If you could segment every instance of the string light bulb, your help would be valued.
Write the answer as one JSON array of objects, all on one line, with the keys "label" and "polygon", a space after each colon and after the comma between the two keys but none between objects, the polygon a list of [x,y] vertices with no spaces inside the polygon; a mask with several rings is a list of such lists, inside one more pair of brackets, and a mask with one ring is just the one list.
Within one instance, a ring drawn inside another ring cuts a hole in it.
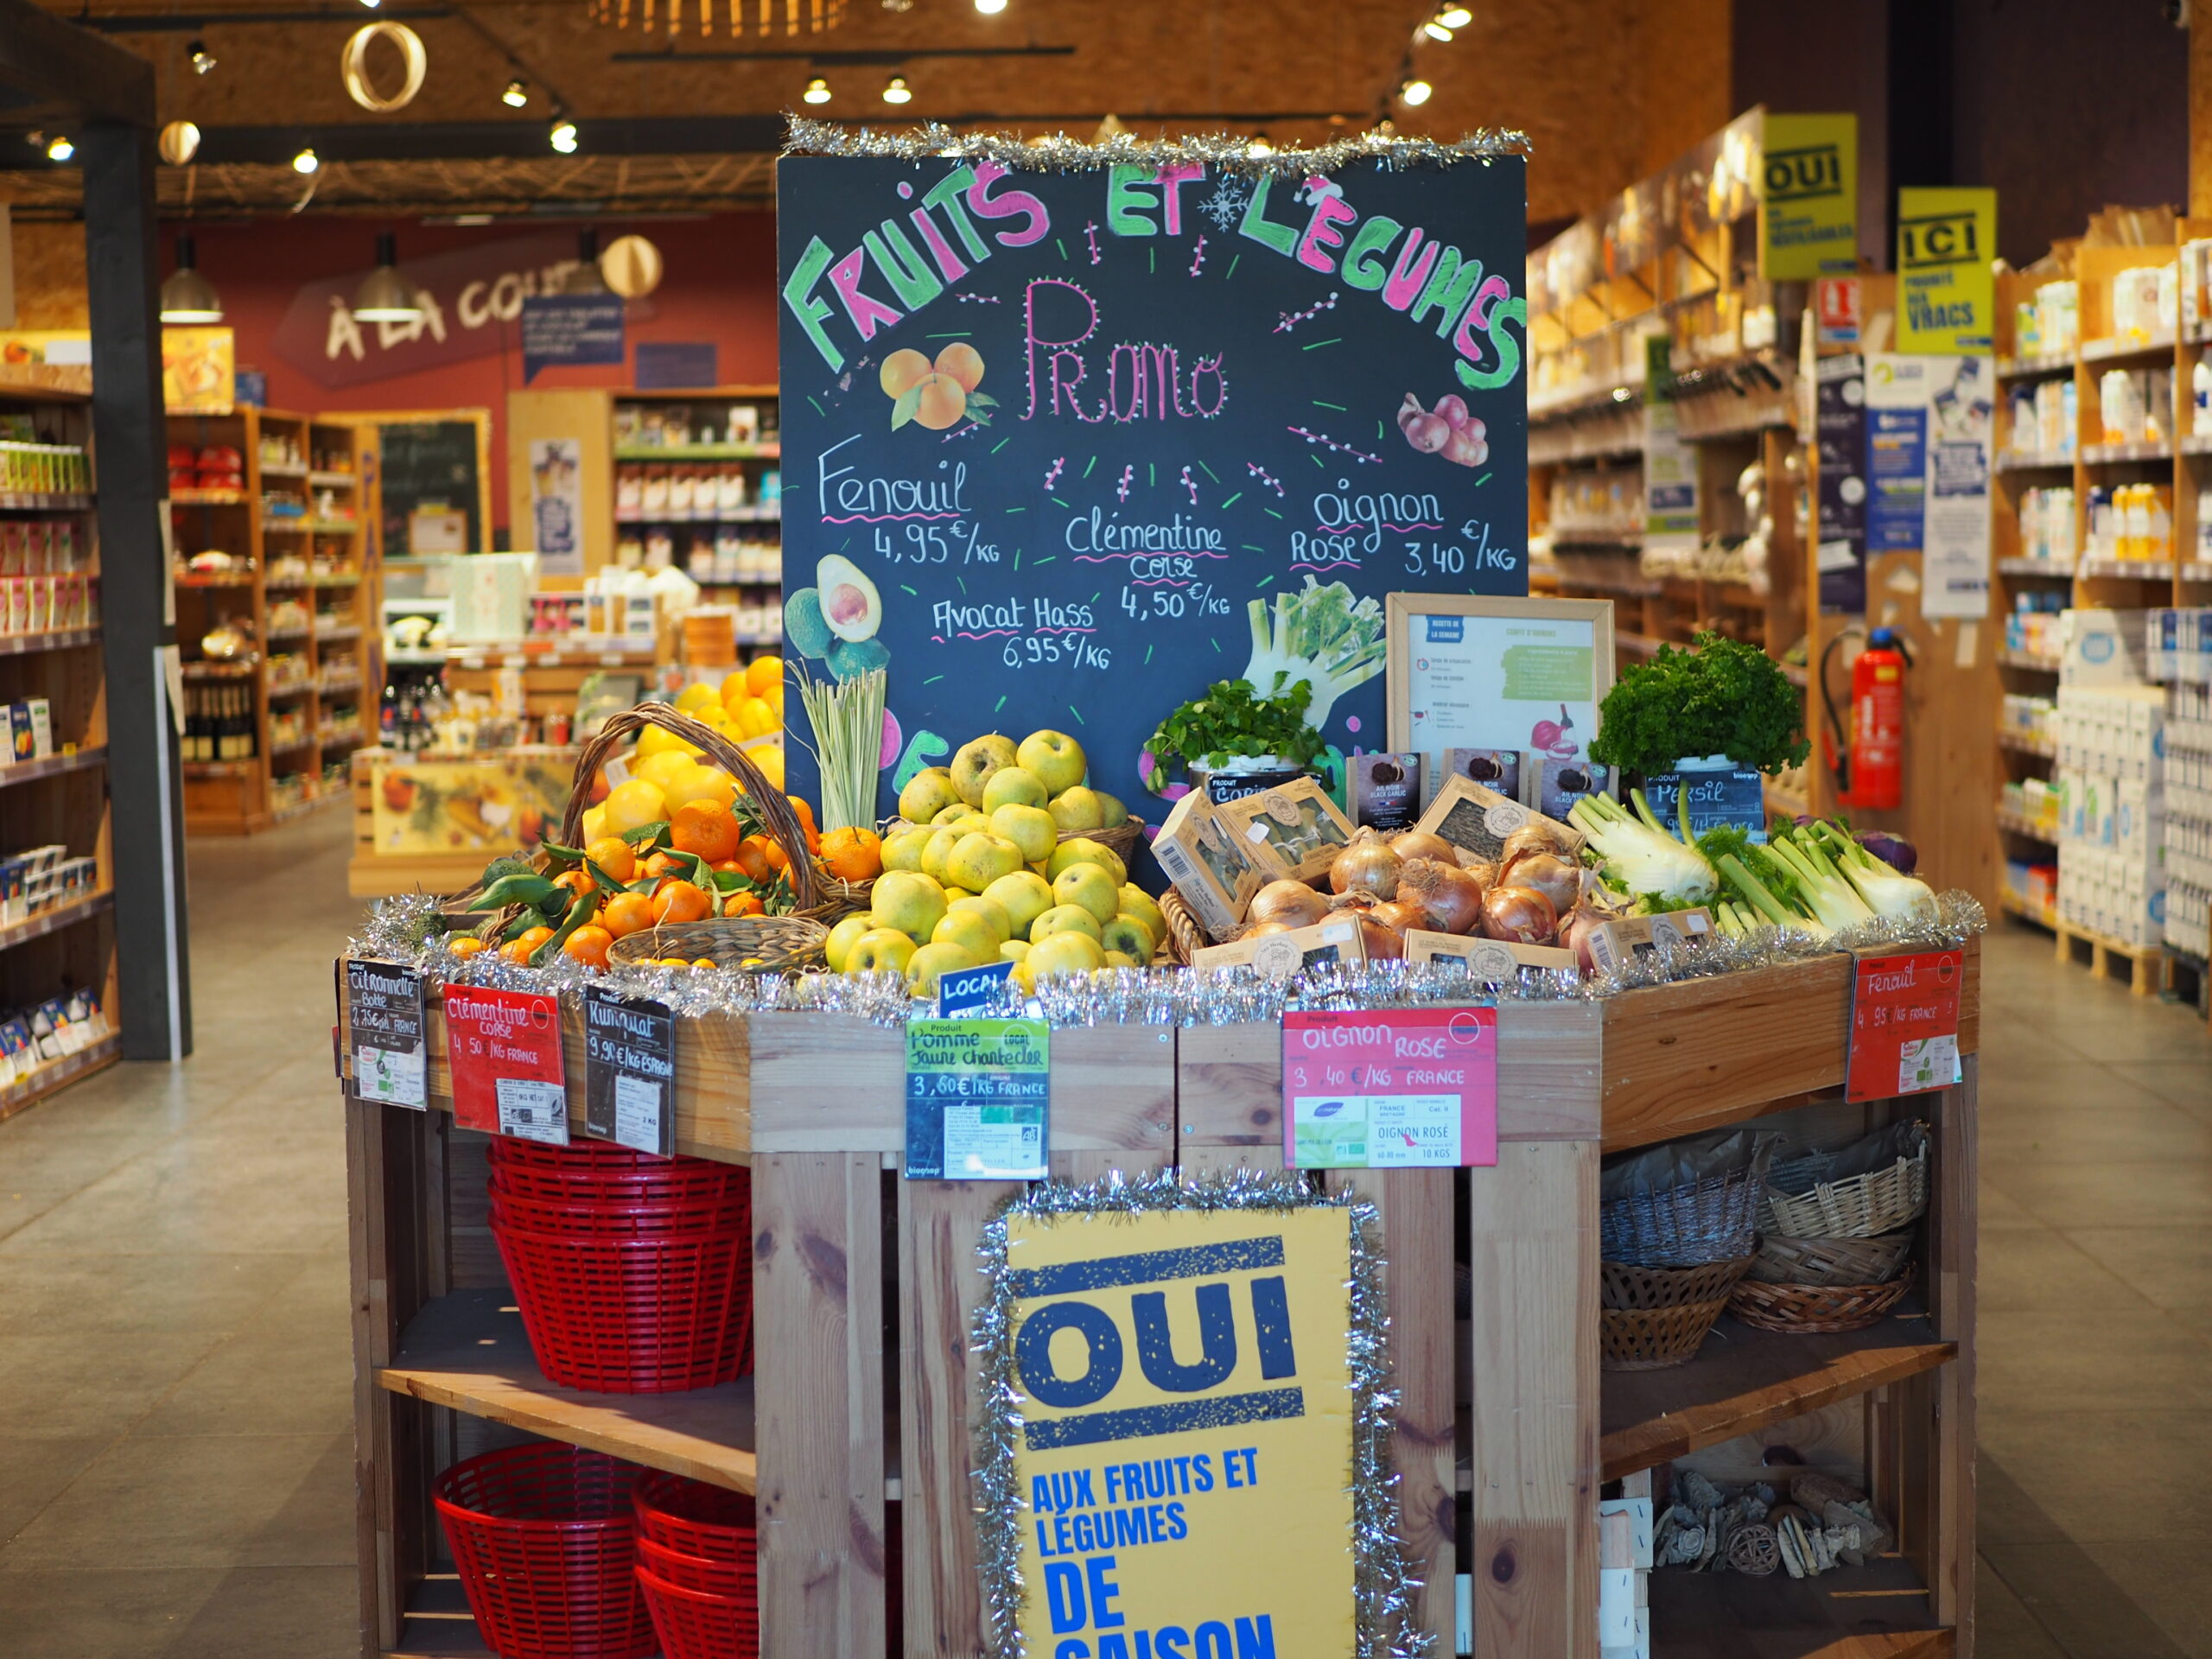
[{"label": "string light bulb", "polygon": [[1455,4],[1445,7],[1437,16],[1437,21],[1446,27],[1455,30],[1467,27],[1473,20],[1472,11],[1465,5]]},{"label": "string light bulb", "polygon": [[58,162],[67,162],[74,155],[74,145],[65,133],[53,137],[46,144],[46,154],[50,160]]},{"label": "string light bulb", "polygon": [[304,175],[315,174],[321,165],[319,158],[312,147],[304,147],[291,160],[291,168],[297,173]]},{"label": "string light bulb", "polygon": [[893,75],[886,85],[882,95],[883,102],[893,105],[903,105],[910,101],[913,95],[904,76]]},{"label": "string light bulb", "polygon": [[1422,24],[1422,31],[1429,39],[1443,43],[1449,43],[1453,38],[1453,29],[1444,22],[1440,16],[1430,19]]},{"label": "string light bulb", "polygon": [[810,105],[821,105],[831,101],[832,93],[828,83],[823,78],[817,77],[810,79],[802,95],[804,101]]},{"label": "string light bulb", "polygon": [[975,8],[977,12],[985,15],[996,15],[1006,10],[1007,0],[974,0]]},{"label": "string light bulb", "polygon": [[195,73],[203,76],[211,72],[216,66],[217,60],[207,48],[203,40],[194,39],[188,43],[188,62]]},{"label": "string light bulb", "polygon": [[555,120],[549,130],[549,142],[553,150],[564,155],[575,153],[578,148],[579,137],[577,127],[574,122],[563,117]]},{"label": "string light bulb", "polygon": [[1433,89],[1429,82],[1414,77],[1404,82],[1399,91],[1400,102],[1409,107],[1415,107],[1424,104],[1430,99]]},{"label": "string light bulb", "polygon": [[500,93],[500,102],[510,107],[518,109],[524,107],[528,101],[527,84],[520,76],[511,78]]}]

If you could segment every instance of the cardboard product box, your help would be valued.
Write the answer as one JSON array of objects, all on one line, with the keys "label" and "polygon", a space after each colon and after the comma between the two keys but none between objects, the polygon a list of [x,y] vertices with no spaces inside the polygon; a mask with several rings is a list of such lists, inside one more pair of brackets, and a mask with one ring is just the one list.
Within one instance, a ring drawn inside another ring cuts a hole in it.
[{"label": "cardboard product box", "polygon": [[35,758],[48,758],[54,753],[50,705],[49,700],[43,696],[27,699],[26,705],[33,736],[33,753]]},{"label": "cardboard product box", "polygon": [[1354,828],[1317,780],[1308,777],[1215,807],[1215,815],[1225,833],[1266,880],[1287,878],[1311,881],[1325,875],[1335,857],[1351,840]]},{"label": "cardboard product box", "polygon": [[1710,938],[1714,931],[1709,912],[1701,907],[1649,916],[1635,916],[1600,925],[1591,935],[1591,956],[1599,971],[1618,972],[1632,962],[1656,957],[1662,949],[1672,950],[1697,938]]},{"label": "cardboard product box", "polygon": [[1353,917],[1339,913],[1310,927],[1242,939],[1196,952],[1192,966],[1201,969],[1249,966],[1264,978],[1287,979],[1309,968],[1332,964],[1364,963],[1366,957],[1362,931]]},{"label": "cardboard product box", "polygon": [[1412,930],[1406,934],[1406,956],[1409,964],[1446,966],[1455,963],[1465,967],[1472,979],[1489,983],[1505,983],[1515,980],[1522,968],[1567,971],[1577,968],[1575,954],[1569,950],[1463,936],[1425,930]]},{"label": "cardboard product box", "polygon": [[1523,774],[1529,797],[1526,803],[1548,817],[1564,823],[1575,803],[1589,796],[1605,793],[1612,786],[1611,769],[1581,759],[1562,760],[1547,757],[1532,757],[1536,763]]},{"label": "cardboard product box", "polygon": [[1439,764],[1429,768],[1423,795],[1424,809],[1433,803],[1446,782],[1456,777],[1481,785],[1510,799],[1520,800],[1525,756],[1522,751],[1474,748],[1447,748],[1440,752]]},{"label": "cardboard product box", "polygon": [[1204,930],[1215,938],[1224,937],[1239,926],[1250,897],[1265,881],[1217,817],[1217,810],[1200,791],[1192,791],[1175,803],[1151,848],[1154,856]]},{"label": "cardboard product box", "polygon": [[1561,833],[1570,850],[1579,851],[1586,838],[1571,825],[1548,817],[1488,787],[1456,776],[1447,780],[1417,826],[1481,861],[1496,862],[1507,836],[1534,821],[1548,822]]},{"label": "cardboard product box", "polygon": [[29,708],[28,702],[15,702],[6,705],[10,728],[10,754],[13,760],[20,762],[35,759],[35,735],[31,724]]},{"label": "cardboard product box", "polygon": [[1371,827],[1388,833],[1410,828],[1420,815],[1423,798],[1424,756],[1417,753],[1365,753],[1354,756],[1347,762],[1353,822],[1357,826]]}]

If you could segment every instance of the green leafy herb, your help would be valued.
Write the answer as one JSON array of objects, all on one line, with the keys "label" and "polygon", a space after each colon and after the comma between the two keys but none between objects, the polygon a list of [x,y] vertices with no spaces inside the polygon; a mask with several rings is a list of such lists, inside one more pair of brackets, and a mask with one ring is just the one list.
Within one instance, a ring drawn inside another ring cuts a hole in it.
[{"label": "green leafy herb", "polygon": [[1600,703],[1600,730],[1590,750],[1595,760],[1648,778],[1670,771],[1683,759],[1718,754],[1770,774],[1805,760],[1810,748],[1802,729],[1802,696],[1777,665],[1755,647],[1709,631],[1699,634],[1690,651],[1662,646],[1649,663],[1628,669]]},{"label": "green leafy herb", "polygon": [[1164,785],[1169,769],[1197,761],[1217,766],[1231,759],[1279,755],[1298,766],[1309,766],[1325,747],[1319,733],[1306,721],[1306,712],[1312,696],[1312,683],[1303,679],[1288,683],[1281,671],[1274,675],[1268,696],[1257,696],[1252,682],[1240,679],[1213,683],[1205,696],[1178,707],[1157,728],[1147,744],[1154,763],[1147,785],[1156,791]]}]

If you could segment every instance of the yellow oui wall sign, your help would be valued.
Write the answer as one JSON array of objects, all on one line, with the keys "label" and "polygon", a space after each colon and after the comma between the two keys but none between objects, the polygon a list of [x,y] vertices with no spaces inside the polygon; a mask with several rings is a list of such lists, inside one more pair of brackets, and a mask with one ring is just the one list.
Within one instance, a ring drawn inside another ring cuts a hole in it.
[{"label": "yellow oui wall sign", "polygon": [[1109,1209],[1008,1215],[993,1341],[1007,1463],[986,1473],[985,1527],[1001,1529],[985,1566],[1019,1579],[990,1586],[1004,1652],[1009,1623],[1030,1659],[1336,1659],[1355,1650],[1355,1374],[1351,1351],[1355,1211],[1299,1193],[1294,1208]]}]

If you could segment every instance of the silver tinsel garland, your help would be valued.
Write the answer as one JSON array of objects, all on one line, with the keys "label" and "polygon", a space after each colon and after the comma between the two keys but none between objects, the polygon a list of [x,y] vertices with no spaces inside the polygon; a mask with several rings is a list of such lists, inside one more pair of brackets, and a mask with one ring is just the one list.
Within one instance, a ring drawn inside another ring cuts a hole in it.
[{"label": "silver tinsel garland", "polygon": [[1025,1659],[1019,1620],[1028,1591],[1020,1573],[1020,1526],[1028,1503],[1016,1476],[1016,1444],[1022,1430],[1014,1352],[1017,1296],[1007,1258],[1007,1217],[1104,1213],[1133,1216],[1164,1211],[1282,1212],[1316,1206],[1345,1210],[1351,1227],[1348,1367],[1353,1411],[1353,1458],[1348,1480],[1353,1501],[1356,1632],[1352,1659],[1416,1659],[1430,1650],[1429,1636],[1412,1618],[1413,1597],[1422,1586],[1411,1574],[1398,1533],[1398,1477],[1389,1457],[1392,1418],[1398,1402],[1390,1362],[1379,1219],[1375,1206],[1348,1192],[1317,1192],[1293,1172],[1269,1175],[1239,1172],[1181,1184],[1164,1173],[1126,1179],[1117,1173],[1090,1184],[1040,1183],[1011,1198],[984,1229],[977,1250],[990,1288],[975,1319],[972,1350],[979,1357],[980,1396],[973,1451],[980,1574],[996,1659]]},{"label": "silver tinsel garland", "polygon": [[1450,143],[1370,131],[1310,149],[1294,146],[1253,154],[1250,137],[1222,133],[1151,140],[1121,132],[1098,143],[1058,134],[1032,141],[1007,133],[964,133],[935,122],[899,131],[852,126],[791,115],[784,154],[897,160],[918,163],[935,159],[961,162],[988,161],[1012,170],[1069,172],[1118,165],[1169,166],[1197,163],[1232,176],[1293,178],[1330,174],[1357,162],[1372,161],[1392,169],[1442,166],[1529,153],[1528,136],[1517,130],[1484,129]]}]

